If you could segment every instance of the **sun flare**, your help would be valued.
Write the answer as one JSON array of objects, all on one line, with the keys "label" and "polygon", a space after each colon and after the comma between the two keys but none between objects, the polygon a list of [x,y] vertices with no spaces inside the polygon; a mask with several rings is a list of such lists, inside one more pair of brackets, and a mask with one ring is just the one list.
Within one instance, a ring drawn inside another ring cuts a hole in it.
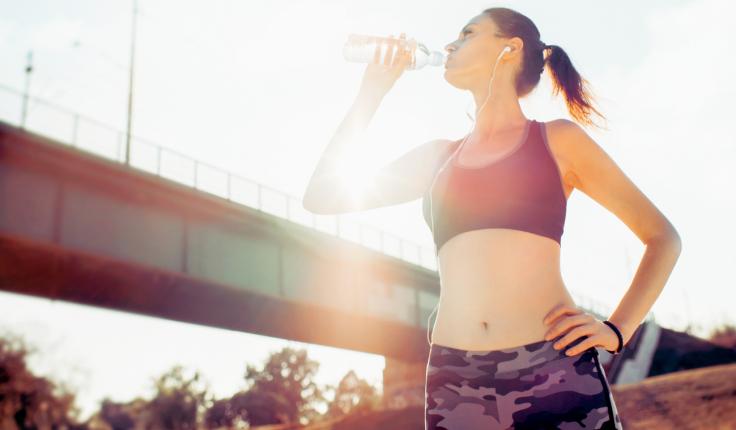
[{"label": "sun flare", "polygon": [[375,168],[365,159],[356,154],[344,155],[341,159],[335,175],[335,179],[338,183],[341,189],[346,192],[353,203],[357,203],[360,200],[368,193],[372,191],[376,178]]}]

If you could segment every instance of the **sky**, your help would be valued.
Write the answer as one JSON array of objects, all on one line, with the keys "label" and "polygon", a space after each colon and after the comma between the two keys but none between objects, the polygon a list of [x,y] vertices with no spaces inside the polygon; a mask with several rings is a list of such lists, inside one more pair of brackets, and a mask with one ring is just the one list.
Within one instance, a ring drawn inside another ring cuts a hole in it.
[{"label": "sky", "polygon": [[[347,1],[140,0],[135,65],[133,134],[300,198],[322,152],[356,96],[365,65],[344,61],[341,48],[348,34],[396,35],[403,32],[435,50],[442,50],[470,19],[488,7],[506,5],[530,17],[540,30],[544,42],[561,46],[590,85],[609,130],[585,129],[676,227],[684,243],[679,260],[651,312],[660,325],[680,331],[688,326],[705,337],[712,328],[735,319],[729,305],[736,302],[736,282],[732,268],[736,265],[736,200],[731,188],[735,182],[736,140],[730,127],[736,84],[732,78],[736,36],[730,21],[736,6],[727,0],[628,1],[606,4],[578,1],[547,2]],[[221,395],[235,391],[246,361],[259,364],[269,351],[284,345],[301,345],[322,362],[320,381],[333,384],[350,369],[379,386],[384,360],[379,356],[214,329],[10,294],[0,294],[0,324],[20,332],[40,350],[34,365],[48,374],[80,384],[80,400],[89,412],[103,394],[122,400],[143,392],[151,377],[181,360],[199,368]],[[18,123],[21,99],[7,89],[23,91],[27,53],[34,51],[29,94],[124,130],[126,121],[132,2],[0,0],[0,119]],[[435,138],[460,138],[471,126],[472,97],[444,82],[442,68],[429,67],[404,73],[384,99],[355,150],[364,170],[374,171],[419,144]],[[621,220],[576,189],[569,201],[561,258],[563,280],[570,289],[614,308],[629,286],[645,248]],[[371,225],[431,248],[431,235],[421,216],[421,201],[344,215],[346,219]],[[561,96],[553,97],[547,71],[535,92],[520,101],[526,117],[543,121],[569,117]],[[67,130],[71,119],[36,103],[29,104],[28,128]],[[94,141],[97,151],[114,149],[114,135]],[[154,352],[141,361],[141,351]]]}]

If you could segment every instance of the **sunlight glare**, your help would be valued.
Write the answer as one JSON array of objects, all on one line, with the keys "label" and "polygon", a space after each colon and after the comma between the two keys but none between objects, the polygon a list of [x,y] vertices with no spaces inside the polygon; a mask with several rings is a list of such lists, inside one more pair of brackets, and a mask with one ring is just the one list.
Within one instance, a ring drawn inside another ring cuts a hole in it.
[{"label": "sunlight glare", "polygon": [[354,203],[360,200],[371,187],[375,179],[375,173],[369,164],[365,162],[361,162],[361,158],[355,155],[346,155],[342,157],[336,176],[342,189],[347,192],[352,202]]}]

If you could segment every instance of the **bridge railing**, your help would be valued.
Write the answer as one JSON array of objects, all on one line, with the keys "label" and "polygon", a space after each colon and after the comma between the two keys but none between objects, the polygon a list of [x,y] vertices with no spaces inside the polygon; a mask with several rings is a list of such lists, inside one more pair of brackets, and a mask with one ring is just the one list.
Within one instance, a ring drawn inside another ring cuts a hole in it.
[{"label": "bridge railing", "polygon": [[[352,221],[342,215],[322,215],[311,213],[303,208],[302,199],[253,180],[202,161],[142,137],[131,134],[129,166],[133,167],[255,209],[280,217],[361,245],[382,253],[431,270],[437,270],[434,249],[414,242],[370,225]],[[26,118],[22,118],[23,93],[0,83],[0,93],[11,100],[0,100],[0,118],[7,122],[73,147],[121,163],[125,163],[125,151],[126,133],[121,129],[75,112],[70,109],[34,96],[29,96]]]},{"label": "bridge railing", "polygon": [[[131,135],[130,166],[226,199],[312,228],[361,245],[382,253],[431,270],[437,270],[434,248],[421,245],[367,224],[354,222],[340,215],[318,215],[305,210],[300,198],[202,161],[139,136]],[[125,163],[124,147],[126,139],[125,132],[116,127],[82,115],[67,108],[29,95],[26,118],[22,119],[22,107],[24,95],[18,90],[0,84],[0,93],[9,98],[17,97],[17,106],[12,100],[5,102],[0,98],[0,118],[9,123],[48,137],[54,140],[114,161]],[[605,304],[586,296],[572,292],[576,301],[581,307],[604,316],[610,315],[611,309]],[[650,311],[647,318],[654,318]]]}]

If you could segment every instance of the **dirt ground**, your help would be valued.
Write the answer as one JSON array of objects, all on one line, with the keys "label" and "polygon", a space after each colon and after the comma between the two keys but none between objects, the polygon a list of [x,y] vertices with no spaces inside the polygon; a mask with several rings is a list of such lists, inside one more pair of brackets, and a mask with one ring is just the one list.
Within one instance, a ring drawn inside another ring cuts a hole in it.
[{"label": "dirt ground", "polygon": [[[736,364],[727,364],[677,372],[648,378],[643,381],[631,384],[612,386],[613,394],[625,430],[736,430]],[[399,430],[423,430],[423,408],[412,407],[398,411],[385,411],[372,413],[361,417],[353,416],[327,426],[313,427],[322,430],[357,430],[368,429]]]},{"label": "dirt ground", "polygon": [[613,393],[619,412],[625,430],[663,430],[667,429],[696,430],[736,430],[736,364],[727,364],[677,372],[648,378],[638,383],[613,386]]}]

